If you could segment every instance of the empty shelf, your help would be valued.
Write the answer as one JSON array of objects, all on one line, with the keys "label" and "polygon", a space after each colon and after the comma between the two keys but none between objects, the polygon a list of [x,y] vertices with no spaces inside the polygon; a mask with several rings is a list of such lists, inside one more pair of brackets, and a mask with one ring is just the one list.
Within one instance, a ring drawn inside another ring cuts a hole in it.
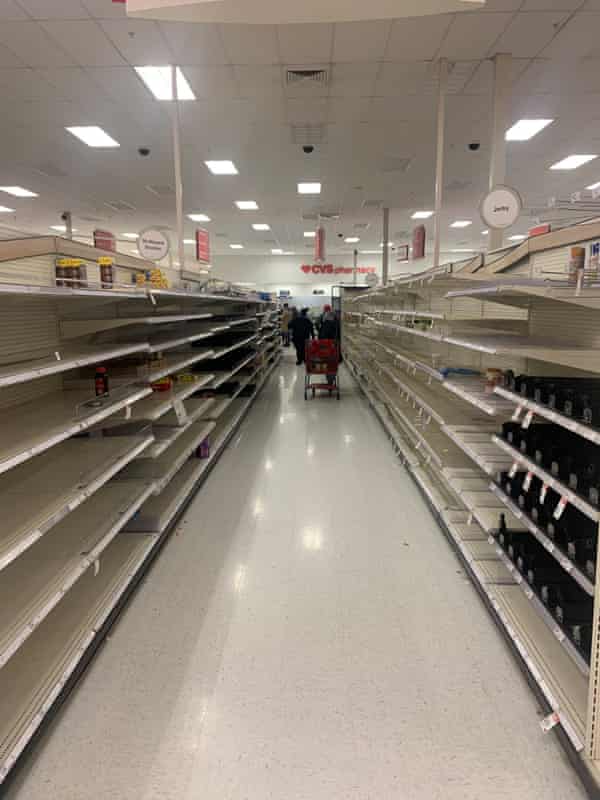
[{"label": "empty shelf", "polygon": [[94,398],[89,391],[76,390],[61,392],[53,392],[21,405],[4,410],[0,424],[0,473],[4,472],[50,448],[77,433],[90,427],[150,394],[150,387],[130,386],[113,391],[105,398]]},{"label": "empty shelf", "polygon": [[171,389],[165,392],[159,391],[152,392],[132,408],[132,419],[155,421],[171,410],[176,402],[184,400],[204,387],[213,380],[215,374],[205,374],[197,373],[197,380],[191,381],[176,381]]},{"label": "empty shelf", "polygon": [[229,353],[246,345],[257,339],[257,335],[255,334],[238,341],[237,341],[230,345],[224,346],[223,347],[215,346],[213,355],[212,356],[213,359],[217,359]]},{"label": "empty shelf", "polygon": [[246,365],[255,359],[256,354],[252,353],[244,359],[237,363],[232,369],[224,370],[213,370],[215,376],[213,380],[209,385],[209,388],[216,389],[235,375]]},{"label": "empty shelf", "polygon": [[212,313],[194,313],[196,314],[154,315],[109,318],[101,319],[87,319],[65,320],[61,321],[61,334],[66,338],[75,338],[92,334],[97,332],[132,326],[150,326],[197,320],[208,319],[212,317]]},{"label": "empty shelf", "polygon": [[108,437],[76,438],[61,443],[51,450],[4,474],[0,479],[0,495],[3,499],[3,524],[0,533],[0,571],[6,567],[103,486],[123,467],[147,448],[153,440],[152,436],[139,437],[123,436]]},{"label": "empty shelf", "polygon": [[105,486],[54,528],[51,535],[44,537],[3,571],[0,583],[0,667],[4,665],[48,615],[81,576],[98,557],[150,494],[153,488],[152,483],[141,481],[125,481],[115,480]]},{"label": "empty shelf", "polygon": [[0,784],[4,780],[14,763],[30,740],[112,610],[156,543],[156,536],[121,535],[116,537],[101,555],[98,575],[90,568],[0,671],[0,695],[2,699],[2,714],[0,718]]},{"label": "empty shelf", "polygon": [[163,365],[151,371],[146,378],[149,382],[154,382],[165,376],[173,374],[186,367],[207,359],[214,357],[214,351],[209,348],[194,348],[183,351],[174,353],[173,355],[165,356]]},{"label": "empty shelf", "polygon": [[[172,424],[168,424],[166,417],[161,420],[162,424],[153,426],[153,432],[156,440],[153,445],[146,449],[141,457],[144,458],[156,458],[163,454],[171,445],[191,427],[193,423],[202,418],[214,403],[213,397],[196,401],[192,399],[186,401],[185,406],[186,419],[182,424],[178,425],[176,420],[172,420]],[[168,417],[175,416],[171,412]]]},{"label": "empty shelf", "polygon": [[487,475],[494,476],[499,472],[507,469],[511,466],[512,460],[498,450],[492,441],[493,430],[478,426],[466,425],[459,425],[455,426],[443,426],[444,431]]}]

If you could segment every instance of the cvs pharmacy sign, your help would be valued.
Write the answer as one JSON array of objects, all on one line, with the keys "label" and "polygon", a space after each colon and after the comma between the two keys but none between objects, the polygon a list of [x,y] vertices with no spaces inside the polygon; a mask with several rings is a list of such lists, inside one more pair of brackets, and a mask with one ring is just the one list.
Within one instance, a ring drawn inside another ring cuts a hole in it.
[{"label": "cvs pharmacy sign", "polygon": [[[347,267],[335,266],[332,264],[306,264],[301,266],[301,269],[304,274],[327,275],[353,274],[355,271],[354,267]],[[376,267],[357,267],[356,272],[359,274],[372,274],[376,272]]]}]

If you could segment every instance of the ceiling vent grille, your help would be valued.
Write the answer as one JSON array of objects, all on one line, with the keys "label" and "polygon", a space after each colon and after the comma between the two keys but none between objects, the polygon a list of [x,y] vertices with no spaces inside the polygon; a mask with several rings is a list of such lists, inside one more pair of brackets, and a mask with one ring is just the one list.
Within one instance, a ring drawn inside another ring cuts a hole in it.
[{"label": "ceiling vent grille", "polygon": [[364,231],[368,229],[369,227],[369,223],[365,222],[359,222],[361,223],[356,223],[352,226],[355,230]]},{"label": "ceiling vent grille", "polygon": [[173,186],[169,185],[147,185],[145,188],[150,192],[156,196],[161,197],[170,197],[175,194],[175,190]]},{"label": "ceiling vent grille", "polygon": [[288,68],[286,71],[286,85],[302,85],[311,84],[328,85],[329,81],[329,74],[327,69],[317,68]]},{"label": "ceiling vent grille", "polygon": [[116,200],[118,201],[105,201],[104,205],[116,212],[121,212],[134,211],[136,210],[134,206],[124,201]]},{"label": "ceiling vent grille", "polygon": [[364,200],[362,204],[362,208],[366,209],[379,210],[382,206],[382,200]]},{"label": "ceiling vent grille", "polygon": [[299,124],[291,124],[292,143],[302,145],[316,145],[325,143],[327,139],[327,128],[325,124],[317,123],[303,123]]}]

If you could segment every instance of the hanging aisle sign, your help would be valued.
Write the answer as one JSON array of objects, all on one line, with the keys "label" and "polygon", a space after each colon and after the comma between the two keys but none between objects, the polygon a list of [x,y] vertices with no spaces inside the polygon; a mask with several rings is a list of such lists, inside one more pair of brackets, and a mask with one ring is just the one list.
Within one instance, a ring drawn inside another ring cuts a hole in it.
[{"label": "hanging aisle sign", "polygon": [[480,204],[480,214],[484,224],[490,228],[502,230],[511,226],[516,222],[520,215],[522,210],[522,201],[520,196],[516,190],[508,186],[499,185],[495,187],[483,198]]},{"label": "hanging aisle sign", "polygon": [[210,264],[210,245],[209,232],[204,229],[196,229],[196,260],[204,264]]},{"label": "hanging aisle sign", "polygon": [[325,243],[326,239],[325,230],[323,226],[319,226],[316,231],[315,242],[315,256],[314,254],[315,261],[320,262],[324,261],[326,257],[325,247]]},{"label": "hanging aisle sign", "polygon": [[425,225],[418,225],[413,229],[412,244],[412,260],[424,258],[425,254],[426,230]]},{"label": "hanging aisle sign", "polygon": [[163,259],[168,255],[170,248],[170,241],[163,231],[153,228],[148,228],[140,232],[137,243],[138,249],[141,257],[146,260],[155,261],[159,261]]}]

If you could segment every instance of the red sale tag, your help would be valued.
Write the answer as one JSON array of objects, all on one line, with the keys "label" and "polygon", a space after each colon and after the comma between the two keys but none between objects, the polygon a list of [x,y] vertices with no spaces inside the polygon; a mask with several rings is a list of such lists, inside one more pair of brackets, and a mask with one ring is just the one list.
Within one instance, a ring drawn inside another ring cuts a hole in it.
[{"label": "red sale tag", "polygon": [[540,493],[540,503],[544,504],[547,493],[548,488],[548,484],[544,483],[543,484]]},{"label": "red sale tag", "polygon": [[555,512],[554,510],[553,516],[556,520],[560,519],[568,503],[567,497],[563,496],[560,500],[556,507]]}]

